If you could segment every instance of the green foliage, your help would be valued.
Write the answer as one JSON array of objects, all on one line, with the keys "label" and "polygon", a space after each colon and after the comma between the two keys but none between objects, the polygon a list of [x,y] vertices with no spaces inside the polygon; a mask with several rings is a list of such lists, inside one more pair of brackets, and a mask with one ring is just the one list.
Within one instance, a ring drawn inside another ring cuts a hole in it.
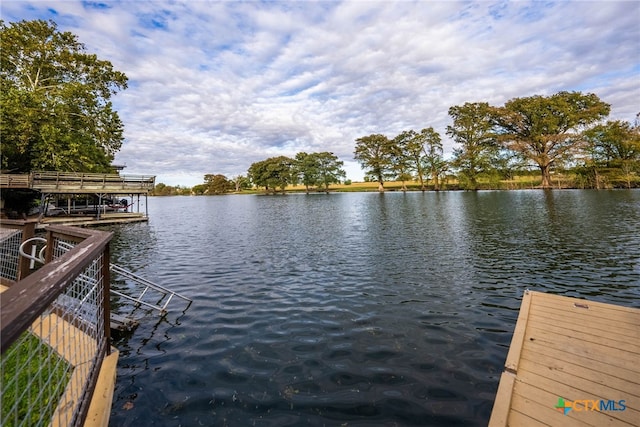
[{"label": "green foliage", "polygon": [[478,179],[481,175],[486,174],[492,170],[492,162],[497,152],[498,148],[491,118],[491,108],[488,103],[466,103],[462,106],[454,106],[449,109],[449,114],[453,120],[453,124],[447,127],[447,134],[461,147],[454,149],[454,158],[451,164],[459,171],[459,180],[466,189],[474,190],[478,189]]},{"label": "green foliage", "polygon": [[[156,196],[167,196],[186,195],[190,195],[193,190],[187,187],[175,186],[169,186],[163,183],[157,183],[151,195]],[[205,192],[206,188],[201,191]]]},{"label": "green foliage", "polygon": [[640,161],[640,127],[633,127],[629,122],[619,121],[609,121],[604,124],[598,125],[588,130],[583,134],[587,143],[587,149],[595,163],[606,165],[607,167],[618,166],[625,162],[636,162]]},{"label": "green foliage", "polygon": [[[422,170],[428,171],[434,183],[434,190],[440,190],[440,178],[447,169],[448,165],[443,156],[443,148],[440,135],[431,127],[428,128],[422,129],[420,133],[416,135],[414,143],[417,149],[419,146],[424,154],[419,158],[416,159]],[[422,172],[420,172],[419,178],[421,182],[421,189],[424,189],[424,184],[422,180]]]},{"label": "green foliage", "polygon": [[559,163],[576,155],[582,147],[583,138],[582,133],[586,127],[607,116],[611,108],[594,94],[583,94],[579,92],[560,92],[549,97],[539,96],[512,99],[506,103],[504,107],[493,109],[493,122],[497,126],[502,144],[508,149],[521,154],[525,158],[538,166],[541,172],[543,188],[551,188],[550,168],[555,163]]},{"label": "green foliage", "polygon": [[207,193],[215,195],[223,194],[233,189],[233,184],[227,178],[227,177],[221,174],[206,174],[204,177],[207,188]]},{"label": "green foliage", "polygon": [[408,131],[404,131],[392,140],[390,146],[390,150],[391,164],[390,168],[393,172],[395,178],[402,182],[402,190],[406,191],[406,181],[411,179],[412,177],[410,172],[416,167],[415,156],[415,150],[418,149],[414,143],[414,139],[417,134],[412,130]]},{"label": "green foliage", "polygon": [[191,189],[192,194],[198,195],[202,195],[206,194],[208,189],[208,185],[206,184],[200,184],[193,186]]},{"label": "green foliage", "polygon": [[266,192],[271,191],[276,192],[279,187],[283,193],[287,185],[292,184],[295,180],[295,171],[293,170],[294,160],[285,156],[280,156],[253,163],[249,169],[248,174],[253,184],[259,187],[265,187]]},{"label": "green foliage", "polygon": [[324,187],[324,191],[328,193],[329,184],[338,183],[346,177],[346,173],[342,168],[344,164],[337,156],[330,152],[321,152],[319,153],[310,153],[307,157],[311,159],[312,168],[315,182],[314,185]]},{"label": "green foliage", "polygon": [[394,171],[393,164],[394,154],[395,148],[393,142],[383,135],[379,134],[374,134],[356,139],[356,145],[354,154],[354,158],[359,162],[369,177],[373,177],[379,184],[379,191],[384,191],[384,184],[385,178],[392,176]]},{"label": "green foliage", "polygon": [[319,165],[318,165],[315,157],[305,152],[298,152],[295,157],[295,164],[294,173],[297,179],[305,186],[307,194],[309,192],[309,188],[318,184],[319,180]]},{"label": "green foliage", "polygon": [[627,188],[631,188],[637,174],[640,170],[640,126],[632,126],[629,122],[619,121],[609,121],[604,124],[598,125],[584,132],[584,138],[587,144],[586,150],[589,156],[585,161],[585,167],[592,170],[594,187],[599,189],[601,172],[607,170],[605,174],[610,177],[613,183],[623,181]]},{"label": "green foliage", "polygon": [[83,45],[70,32],[59,32],[55,23],[51,21],[36,20],[5,24],[0,20],[0,84],[2,96],[0,137],[3,145],[2,168],[15,172],[29,172],[33,170],[57,170],[95,172],[108,172],[115,153],[120,149],[123,139],[123,126],[109,99],[116,91],[127,88],[127,77],[122,73],[114,70],[110,62],[97,59],[96,55],[86,53]]},{"label": "green foliage", "polygon": [[[3,426],[14,426],[14,419],[10,416],[12,408],[17,404],[18,419],[30,426],[42,425],[41,420],[48,424],[52,418],[57,402],[62,395],[70,378],[71,366],[51,348],[29,332],[25,332],[21,339],[16,342],[2,357],[2,392],[1,399]],[[31,393],[22,393],[29,387],[33,388]]]},{"label": "green foliage", "polygon": [[233,186],[235,190],[235,192],[239,192],[242,190],[250,188],[250,179],[242,175],[238,175],[233,178],[230,182]]}]

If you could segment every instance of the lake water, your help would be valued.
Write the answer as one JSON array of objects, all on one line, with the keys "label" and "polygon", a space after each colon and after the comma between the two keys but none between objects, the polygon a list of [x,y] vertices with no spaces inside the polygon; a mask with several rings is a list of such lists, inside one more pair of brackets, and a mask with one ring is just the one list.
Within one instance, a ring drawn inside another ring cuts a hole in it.
[{"label": "lake water", "polygon": [[258,426],[487,425],[524,289],[529,289],[640,307],[640,191],[527,191],[502,192],[350,193],[273,196],[245,195],[149,198],[150,222],[113,227],[112,261],[195,300],[186,311],[179,301],[165,319],[148,316],[132,334],[115,339],[120,355],[111,426]]}]

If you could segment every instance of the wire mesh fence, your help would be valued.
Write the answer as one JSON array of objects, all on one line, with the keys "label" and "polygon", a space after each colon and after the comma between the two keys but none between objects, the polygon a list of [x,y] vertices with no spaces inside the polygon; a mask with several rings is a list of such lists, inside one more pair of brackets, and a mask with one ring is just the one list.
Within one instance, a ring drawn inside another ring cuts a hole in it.
[{"label": "wire mesh fence", "polygon": [[14,281],[18,280],[18,273],[19,247],[23,238],[21,229],[5,228],[0,228],[0,277],[7,280]]},{"label": "wire mesh fence", "polygon": [[[109,325],[104,323],[108,315],[108,266],[108,239],[102,231],[102,249],[80,251],[75,249],[76,245],[81,245],[77,235],[65,237],[63,232],[48,233],[48,243],[51,261],[22,282],[29,280],[29,291],[32,286],[41,285],[40,296],[53,288],[62,290],[54,298],[44,304],[35,318],[29,319],[15,341],[5,345],[4,335],[0,368],[0,385],[2,405],[0,415],[0,426],[43,426],[48,425],[69,426],[82,424],[94,389],[102,360],[108,349]],[[24,313],[14,308],[8,309],[12,299],[11,290],[21,285],[20,281],[2,295],[2,334],[9,327],[6,323],[17,323],[5,311],[14,313],[16,318],[24,317]],[[60,265],[70,266],[74,272],[71,279],[60,271]],[[91,232],[87,232],[87,240],[91,240]],[[48,279],[38,280],[40,275]]]}]

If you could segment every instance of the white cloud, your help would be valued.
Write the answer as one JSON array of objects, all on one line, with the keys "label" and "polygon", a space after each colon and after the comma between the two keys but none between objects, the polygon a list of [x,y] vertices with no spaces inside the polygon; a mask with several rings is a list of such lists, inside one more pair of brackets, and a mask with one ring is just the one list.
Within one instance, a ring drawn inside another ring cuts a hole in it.
[{"label": "white cloud", "polygon": [[251,163],[273,155],[293,155],[299,151],[332,151],[345,162],[349,178],[357,180],[363,177],[352,157],[356,137],[382,132],[392,137],[404,130],[432,126],[442,134],[447,152],[453,147],[445,135],[449,106],[483,100],[498,106],[511,98],[569,90],[593,92],[612,105],[612,118],[631,120],[640,109],[640,2],[506,2],[502,1],[462,2],[448,1],[384,2],[211,2],[201,1],[103,2],[103,7],[72,1],[8,1],[3,2],[3,19],[10,21],[39,18],[56,20],[60,29],[77,34],[88,50],[111,62],[130,78],[129,88],[113,98],[125,125],[126,141],[116,160],[127,165],[126,173],[156,174],[160,183],[190,185],[201,183],[205,173],[244,174]]}]

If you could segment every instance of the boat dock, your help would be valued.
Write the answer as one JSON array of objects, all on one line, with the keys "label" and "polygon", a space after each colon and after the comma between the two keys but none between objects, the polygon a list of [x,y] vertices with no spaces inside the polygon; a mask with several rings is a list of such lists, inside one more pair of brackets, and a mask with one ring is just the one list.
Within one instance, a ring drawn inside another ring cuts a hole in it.
[{"label": "boat dock", "polygon": [[525,291],[514,333],[501,378],[489,426],[640,426],[640,309],[625,307],[586,300],[530,291]]},{"label": "boat dock", "polygon": [[[145,203],[155,184],[155,176],[62,172],[33,172],[29,174],[0,174],[0,190],[31,190],[39,192],[41,196],[39,229],[51,224],[81,226],[80,227],[148,221],[147,202],[142,213],[140,195],[144,196]],[[76,206],[76,198],[84,199],[80,206]],[[16,218],[16,213],[8,213],[9,218]],[[89,203],[87,197],[93,198],[95,202]]]}]

